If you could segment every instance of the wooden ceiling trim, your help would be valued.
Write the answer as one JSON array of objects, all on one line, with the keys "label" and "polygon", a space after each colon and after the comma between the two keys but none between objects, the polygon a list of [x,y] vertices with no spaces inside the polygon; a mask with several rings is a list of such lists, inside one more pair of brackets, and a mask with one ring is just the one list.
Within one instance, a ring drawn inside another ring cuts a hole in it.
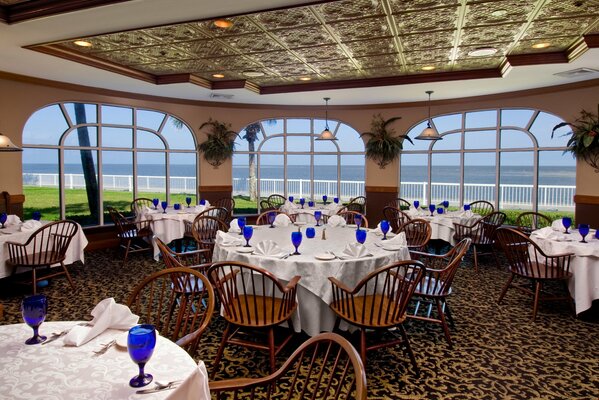
[{"label": "wooden ceiling trim", "polygon": [[511,66],[521,66],[534,65],[545,64],[568,63],[569,59],[567,52],[559,51],[561,52],[551,52],[534,54],[530,54],[508,55],[507,60]]},{"label": "wooden ceiling trim", "polygon": [[[125,2],[130,0],[33,0],[4,7],[4,10],[6,14],[4,18],[6,22],[10,24],[47,16],[65,13],[117,3]],[[1,13],[0,18],[2,18]]]},{"label": "wooden ceiling trim", "polygon": [[0,22],[8,22],[8,14],[5,6],[0,6]]},{"label": "wooden ceiling trim", "polygon": [[589,48],[599,48],[599,34],[591,34],[587,35],[583,35],[584,41],[588,47]]}]

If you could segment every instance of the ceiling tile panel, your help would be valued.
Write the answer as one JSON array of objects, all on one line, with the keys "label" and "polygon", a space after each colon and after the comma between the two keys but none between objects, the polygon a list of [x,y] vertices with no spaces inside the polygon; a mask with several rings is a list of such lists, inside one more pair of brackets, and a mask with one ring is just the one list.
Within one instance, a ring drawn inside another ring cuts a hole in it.
[{"label": "ceiling tile panel", "polygon": [[265,65],[272,66],[291,64],[297,63],[302,61],[295,56],[285,51],[281,51],[277,52],[258,53],[247,56],[255,61]]},{"label": "ceiling tile panel", "polygon": [[[452,66],[447,63],[434,63],[430,64],[409,64],[405,66],[404,70],[409,74],[427,74],[443,72],[447,72],[452,70]],[[428,70],[422,70],[422,67],[431,65],[435,67],[434,71]]]},{"label": "ceiling tile panel", "polygon": [[150,54],[127,50],[121,50],[104,53],[94,53],[93,55],[96,57],[116,63],[131,66],[138,64],[144,64],[161,62],[165,61],[163,59],[151,56]]},{"label": "ceiling tile panel", "polygon": [[464,26],[469,27],[484,25],[504,24],[516,21],[526,22],[529,14],[534,10],[534,2],[526,2],[519,0],[506,0],[504,1],[493,1],[481,3],[468,3],[467,10],[465,17]]},{"label": "ceiling tile panel", "polygon": [[394,15],[396,22],[398,31],[400,35],[414,33],[428,32],[442,30],[451,30],[456,28],[458,15],[457,8],[443,8],[430,13],[414,12],[405,13]]},{"label": "ceiling tile panel", "polygon": [[258,33],[254,34],[250,34],[241,36],[232,36],[221,38],[222,42],[237,50],[242,53],[252,53],[283,50],[283,47],[273,41],[271,37],[264,33]]},{"label": "ceiling tile panel", "polygon": [[448,8],[457,8],[459,5],[459,0],[389,0],[390,5],[393,13],[402,13],[408,11],[422,11],[430,9],[450,7]]},{"label": "ceiling tile panel", "polygon": [[[471,46],[459,46],[456,59],[460,60],[465,59],[475,59],[480,57],[469,56],[468,53],[475,50],[480,49],[481,45],[475,45]],[[505,42],[501,43],[493,43],[491,47],[498,50],[493,57],[500,56],[504,56],[507,52],[512,44],[512,42]]]},{"label": "ceiling tile panel", "polygon": [[322,26],[316,26],[312,27],[307,27],[303,29],[280,30],[272,33],[287,46],[292,49],[302,47],[306,47],[329,44],[334,44],[335,41]]},{"label": "ceiling tile panel", "polygon": [[400,36],[401,43],[405,51],[411,51],[426,50],[438,48],[444,48],[451,47],[454,41],[455,31],[438,31],[436,32],[426,32],[415,34]]},{"label": "ceiling tile panel", "polygon": [[326,46],[311,47],[296,49],[295,53],[302,57],[302,58],[308,62],[319,61],[324,61],[337,59],[348,58],[347,57],[341,48],[337,45],[324,45]]},{"label": "ceiling tile panel", "polygon": [[385,14],[384,10],[380,1],[366,0],[341,0],[343,1],[331,2],[316,6],[313,6],[323,17],[326,22],[328,22],[350,19],[361,18]]},{"label": "ceiling tile panel", "polygon": [[488,26],[476,27],[463,30],[460,44],[463,46],[503,42],[510,42],[514,40],[523,27],[523,23],[515,23],[511,24],[507,24]]},{"label": "ceiling tile panel", "polygon": [[323,62],[315,62],[310,64],[317,72],[325,75],[329,75],[338,73],[342,71],[353,71],[355,75],[358,73],[356,68],[354,64],[350,60],[346,59],[347,60],[338,60]]},{"label": "ceiling tile panel", "polygon": [[365,78],[369,78],[388,77],[402,75],[403,73],[402,69],[398,67],[390,67],[386,68],[367,68],[362,71]]},{"label": "ceiling tile panel", "polygon": [[488,69],[492,69],[500,67],[503,57],[469,57],[471,58],[461,60],[453,66],[453,70],[467,70]]},{"label": "ceiling tile panel", "polygon": [[220,28],[214,25],[214,20],[199,22],[195,25],[203,32],[214,37],[222,37],[260,32],[260,28],[255,24],[253,23],[251,19],[245,16],[236,17],[228,18],[234,24],[228,28]]},{"label": "ceiling tile panel", "polygon": [[290,76],[301,75],[312,74],[315,72],[304,64],[289,64],[287,65],[283,65],[275,66],[271,67],[272,70],[283,76]]},{"label": "ceiling tile panel", "polygon": [[273,11],[254,14],[250,17],[265,29],[269,30],[286,29],[290,29],[308,25],[316,25],[320,23],[315,17],[308,7],[299,7],[301,8],[287,10]]},{"label": "ceiling tile panel", "polygon": [[591,15],[599,15],[599,1],[595,0],[549,0],[538,15],[536,19],[572,17],[583,17]]},{"label": "ceiling tile panel", "polygon": [[536,49],[532,48],[532,45],[537,44],[541,42],[541,40],[524,40],[520,41],[510,52],[510,54],[529,54],[536,53],[553,52],[566,50],[568,48],[578,39],[578,36],[567,36],[569,37],[564,37],[545,39],[542,40],[544,42],[550,43],[550,46],[542,49]]},{"label": "ceiling tile panel", "polygon": [[141,31],[124,32],[111,34],[100,36],[100,38],[111,46],[111,50],[123,50],[131,48],[152,46],[161,44],[160,40],[146,34],[140,30]]},{"label": "ceiling tile panel", "polygon": [[386,54],[382,55],[370,57],[366,57],[354,58],[363,68],[384,67],[390,67],[397,66],[401,65],[401,64],[396,54]]},{"label": "ceiling tile panel", "polygon": [[203,39],[208,37],[193,26],[196,24],[188,24],[175,25],[146,29],[144,32],[164,43],[169,43],[183,41],[189,41]]},{"label": "ceiling tile panel", "polygon": [[367,56],[392,53],[396,51],[394,43],[392,38],[379,38],[371,40],[346,42],[344,42],[345,47],[349,50],[354,57]]},{"label": "ceiling tile panel", "polygon": [[181,71],[177,69],[176,64],[166,63],[154,63],[152,64],[145,64],[137,66],[136,69],[145,72],[157,75],[167,75],[171,74],[180,73]]},{"label": "ceiling tile panel", "polygon": [[260,65],[256,63],[245,57],[233,56],[228,57],[221,57],[209,58],[205,59],[206,62],[221,70],[245,70],[252,69]]},{"label": "ceiling tile panel", "polygon": [[580,35],[586,31],[597,18],[591,17],[574,19],[573,18],[557,20],[538,20],[530,25],[522,39],[551,38],[549,37]]},{"label": "ceiling tile panel", "polygon": [[176,47],[186,52],[194,57],[200,58],[213,57],[229,56],[237,54],[234,50],[222,45],[222,43],[214,39],[209,39],[205,40],[201,40],[189,42],[180,42],[176,43]]},{"label": "ceiling tile panel", "polygon": [[391,32],[384,18],[364,18],[366,19],[349,20],[330,23],[329,26],[336,32],[339,37],[350,38],[353,40],[366,40],[379,37],[391,36]]},{"label": "ceiling tile panel", "polygon": [[428,63],[449,62],[452,48],[445,48],[443,49],[438,49],[425,51],[409,52],[404,53],[405,58],[407,64],[424,63]]}]

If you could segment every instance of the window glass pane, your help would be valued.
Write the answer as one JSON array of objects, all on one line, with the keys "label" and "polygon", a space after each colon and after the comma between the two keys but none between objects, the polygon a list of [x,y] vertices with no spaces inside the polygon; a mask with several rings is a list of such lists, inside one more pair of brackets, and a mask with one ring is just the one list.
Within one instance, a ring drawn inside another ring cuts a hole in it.
[{"label": "window glass pane", "polygon": [[431,145],[434,144],[432,141],[426,140],[418,140],[414,138],[421,134],[423,130],[427,127],[427,121],[423,121],[414,127],[409,131],[408,135],[412,140],[413,144],[409,142],[404,142],[404,151],[416,151],[429,150]]},{"label": "window glass pane", "polygon": [[261,124],[268,124],[270,120],[266,120],[247,125],[239,134],[239,137],[234,140],[236,144],[235,149],[237,151],[256,151],[263,139],[263,133],[261,129]]},{"label": "window glass pane", "polygon": [[62,135],[69,127],[58,105],[52,105],[41,109],[37,111],[30,117],[25,125],[23,132],[23,144],[38,144],[59,145],[60,139]]},{"label": "window glass pane", "polygon": [[470,203],[477,200],[485,200],[494,204],[496,175],[496,166],[495,153],[467,153],[464,157],[464,203]]},{"label": "window glass pane", "polygon": [[566,147],[568,141],[570,137],[569,135],[565,136],[563,135],[571,131],[570,126],[565,126],[555,131],[554,137],[551,138],[553,127],[560,123],[564,122],[562,119],[554,115],[543,112],[540,112],[532,125],[530,130],[536,137],[540,147]]},{"label": "window glass pane", "polygon": [[133,125],[133,117],[132,109],[127,107],[122,107],[102,105],[101,107],[102,117],[102,123],[105,124],[129,125]]},{"label": "window glass pane", "polygon": [[[433,151],[444,150],[459,150],[461,147],[461,133],[454,133],[450,134],[444,135],[442,140],[434,141],[433,146]],[[429,142],[426,140],[416,140],[416,142]]]},{"label": "window glass pane", "polygon": [[161,201],[166,200],[166,168],[165,153],[161,152],[137,152],[137,189],[138,197],[159,198]]},{"label": "window glass pane", "polygon": [[462,115],[460,112],[459,114],[455,114],[439,116],[432,118],[434,124],[437,130],[442,133],[454,130],[458,130],[462,128]]},{"label": "window glass pane", "polygon": [[504,126],[517,127],[526,128],[534,113],[534,110],[524,109],[502,109],[501,112],[501,125]]},{"label": "window glass pane", "polygon": [[192,197],[192,204],[197,204],[196,199],[196,192],[197,188],[196,179],[196,153],[180,153],[174,152],[169,155],[170,171],[170,201],[173,203],[179,203],[183,206],[187,207],[185,200],[188,197]]},{"label": "window glass pane", "polygon": [[[349,126],[345,124],[339,124],[338,129],[336,122],[329,121],[329,127],[334,133],[336,128],[336,135],[338,139],[336,143],[339,147],[341,151],[352,152],[364,152],[364,142],[357,131]],[[323,130],[321,129],[317,131],[318,135]]]},{"label": "window glass pane", "polygon": [[99,217],[98,212],[100,208],[99,201],[99,192],[97,166],[97,151],[87,150],[64,150],[64,157],[65,172],[64,179],[65,207],[65,214],[66,218],[74,220],[83,225],[93,225],[99,223]]},{"label": "window glass pane", "polygon": [[233,159],[233,196],[235,200],[235,214],[250,214],[258,212],[257,208],[258,204],[257,165],[258,157],[256,154],[234,154]]},{"label": "window glass pane", "polygon": [[126,128],[102,127],[102,147],[109,147],[132,148],[133,134],[133,130]]},{"label": "window glass pane", "polygon": [[301,136],[287,135],[287,152],[311,152],[311,138],[308,136]]},{"label": "window glass pane", "polygon": [[[259,186],[260,196],[265,198],[272,194],[279,194],[283,195],[285,193],[284,180],[284,159],[283,155],[260,155],[259,158],[260,167],[259,165],[260,177]],[[289,193],[289,195],[294,195],[294,193]]]},{"label": "window glass pane", "polygon": [[93,147],[97,146],[97,127],[93,126],[81,126],[74,129],[68,133],[64,141],[64,146],[88,147],[92,146]]},{"label": "window glass pane", "polygon": [[73,125],[83,124],[90,123],[97,123],[97,104],[70,103],[66,103],[65,108]]},{"label": "window glass pane", "polygon": [[483,131],[479,131],[465,132],[465,140],[464,149],[496,149],[496,131],[485,130]]},{"label": "window glass pane", "polygon": [[271,119],[267,121],[269,122],[268,123],[262,122],[262,125],[266,135],[280,134],[284,132],[284,124],[282,119]]},{"label": "window glass pane", "polygon": [[465,126],[466,129],[479,128],[486,128],[495,127],[497,124],[497,110],[490,110],[486,111],[480,111],[470,112],[466,113],[466,117]]},{"label": "window glass pane", "polygon": [[501,148],[531,148],[535,146],[532,140],[528,135],[528,134],[519,130],[505,129],[501,129]]},{"label": "window glass pane", "polygon": [[449,201],[452,206],[456,205],[459,199],[460,177],[460,154],[456,153],[446,153],[442,154],[432,154],[431,199],[432,203],[437,204],[445,200]]},{"label": "window glass pane", "polygon": [[401,155],[400,182],[401,182],[399,190],[400,196],[401,197],[411,202],[418,199],[422,205],[426,205],[428,178],[428,154],[413,154],[405,153]]},{"label": "window glass pane", "polygon": [[336,141],[326,140],[314,140],[314,152],[318,152],[322,153],[327,152],[334,152],[334,153],[338,152],[338,149]]},{"label": "window glass pane", "polygon": [[315,201],[320,202],[322,201],[322,196],[325,195],[332,198],[337,196],[338,168],[338,161],[337,156],[331,155],[314,155],[314,197]]},{"label": "window glass pane", "polygon": [[170,149],[182,149],[186,150],[195,149],[195,142],[192,133],[187,126],[177,119],[172,117],[169,117],[164,126],[162,131],[160,132],[165,139]]},{"label": "window glass pane", "polygon": [[310,119],[287,119],[287,133],[311,133]]},{"label": "window glass pane", "polygon": [[158,131],[165,117],[164,113],[148,110],[137,109],[136,112],[136,126],[141,127],[148,128],[155,131]]},{"label": "window glass pane", "polygon": [[541,151],[539,154],[539,174],[538,205],[539,211],[558,211],[566,215],[574,211],[573,197],[575,193],[576,183],[576,160],[569,153],[565,154],[561,151]]},{"label": "window glass pane", "polygon": [[[515,209],[523,211],[532,211],[532,195],[534,191],[533,180],[533,163],[534,159],[533,152],[502,152],[500,166],[500,182],[499,205],[500,209]],[[507,213],[510,218],[508,224],[514,224],[516,215],[512,213]]]},{"label": "window glass pane", "polygon": [[339,196],[341,200],[346,201],[352,198],[365,195],[365,172],[364,165],[365,161],[363,153],[362,155],[341,155],[341,192]]},{"label": "window glass pane", "polygon": [[107,207],[113,207],[126,215],[131,213],[130,204],[133,200],[133,156],[131,152],[125,151],[102,151],[102,166],[103,198],[104,202],[103,207],[105,211],[104,217],[106,222],[112,221],[107,211]]},{"label": "window glass pane", "polygon": [[278,136],[280,137],[275,137],[269,138],[265,140],[260,149],[260,151],[265,152],[273,151],[278,152],[283,152],[284,150],[284,144],[283,137]]},{"label": "window glass pane", "polygon": [[287,191],[290,195],[294,195],[298,198],[304,197],[307,201],[312,198],[311,192],[310,161],[310,155],[289,155],[287,158]]},{"label": "window glass pane", "polygon": [[60,219],[60,209],[58,157],[58,150],[48,149],[35,149],[25,148],[22,153],[23,171],[23,194],[25,195],[24,212],[24,219],[30,219],[33,212],[37,211],[41,212],[43,220],[51,221]]},{"label": "window glass pane", "polygon": [[143,130],[137,130],[137,145],[136,143],[137,148],[158,149],[165,149],[165,145],[161,138],[157,135],[155,133]]}]

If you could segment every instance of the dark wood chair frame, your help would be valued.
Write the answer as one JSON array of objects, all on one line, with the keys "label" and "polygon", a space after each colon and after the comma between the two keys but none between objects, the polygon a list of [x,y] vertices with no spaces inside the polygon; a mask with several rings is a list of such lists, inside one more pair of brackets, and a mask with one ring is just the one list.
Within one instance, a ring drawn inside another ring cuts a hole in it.
[{"label": "dark wood chair frame", "polygon": [[291,222],[294,223],[296,220],[296,214],[288,214],[285,212],[278,210],[273,209],[263,212],[257,217],[256,221],[256,225],[270,225],[269,220],[268,222],[268,217],[270,213],[274,213],[276,218],[279,214],[283,214],[288,216]]},{"label": "dark wood chair frame", "polygon": [[487,201],[483,200],[478,200],[471,203],[470,204],[470,210],[474,213],[479,215],[482,217],[484,217],[496,211],[493,204]]},{"label": "dark wood chair frame", "polygon": [[388,206],[397,208],[403,211],[404,210],[408,210],[411,206],[412,204],[408,201],[402,198],[395,198],[397,199],[391,201],[386,205]]},{"label": "dark wood chair frame", "polygon": [[224,222],[224,221],[218,218],[210,216],[199,216],[194,219],[192,227],[192,234],[195,241],[197,249],[209,249],[210,260],[212,260],[212,255],[215,245],[216,235],[219,230],[226,232],[228,231],[228,227]]},{"label": "dark wood chair frame", "polygon": [[153,204],[152,199],[146,198],[136,198],[131,202],[130,207],[132,215],[136,216],[137,218],[141,217],[141,213],[145,207],[149,207],[150,209],[154,209],[154,205]]},{"label": "dark wood chair frame", "polygon": [[506,214],[499,212],[492,212],[492,213],[475,221],[472,225],[466,225],[454,223],[455,233],[454,238],[457,242],[467,237],[472,238],[472,244],[475,272],[478,272],[478,257],[481,255],[491,254],[498,269],[499,267],[495,247],[495,231],[502,225],[506,218]]},{"label": "dark wood chair frame", "polygon": [[396,233],[404,232],[406,239],[408,250],[425,251],[432,234],[432,229],[430,224],[427,220],[416,218],[407,221],[400,226]]},{"label": "dark wood chair frame", "polygon": [[283,196],[279,194],[271,194],[267,199],[268,204],[269,203],[270,207],[277,210],[284,204],[287,199]]},{"label": "dark wood chair frame", "polygon": [[522,232],[527,235],[529,235],[535,230],[550,226],[552,225],[552,220],[547,216],[543,214],[536,212],[525,212],[518,215],[515,223],[517,228]]},{"label": "dark wood chair frame", "polygon": [[153,235],[153,232],[151,228],[151,221],[147,220],[135,220],[127,218],[111,206],[107,208],[117,230],[117,236],[120,242],[120,246],[125,252],[123,263],[123,267],[126,265],[129,254],[134,253],[148,251],[152,253],[153,249],[150,242]]},{"label": "dark wood chair frame", "polygon": [[195,239],[192,232],[195,221],[199,218],[206,216],[214,217],[223,221],[228,230],[229,222],[227,220],[229,211],[225,208],[221,207],[211,207],[196,215],[193,221],[184,220],[184,234],[183,238],[184,246],[184,250],[188,250],[190,243],[195,243]]},{"label": "dark wood chair frame", "polygon": [[[365,228],[369,228],[369,224],[367,219],[364,214],[362,214],[356,211],[345,210],[341,209],[336,215],[341,216],[345,220],[347,224],[355,224],[355,216],[357,215],[361,215],[362,219],[362,221],[360,226]],[[328,217],[327,220],[328,222]]]},{"label": "dark wood chair frame", "polygon": [[384,218],[389,222],[391,231],[398,234],[400,226],[411,220],[411,217],[406,213],[401,210],[397,207],[393,206],[385,206],[383,209],[383,214]]},{"label": "dark wood chair frame", "polygon": [[231,221],[233,219],[233,215],[235,207],[235,201],[233,198],[229,197],[224,197],[226,198],[222,198],[218,199],[212,203],[213,208],[214,207],[223,208],[228,211],[224,219],[224,222],[228,225]]}]

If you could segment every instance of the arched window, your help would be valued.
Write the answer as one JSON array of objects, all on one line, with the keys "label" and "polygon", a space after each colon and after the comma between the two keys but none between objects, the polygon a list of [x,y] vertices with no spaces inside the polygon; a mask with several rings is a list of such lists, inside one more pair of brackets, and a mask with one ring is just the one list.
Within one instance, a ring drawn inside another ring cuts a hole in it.
[{"label": "arched window", "polygon": [[[575,161],[571,155],[563,153],[566,148],[567,138],[562,136],[569,129],[563,126],[551,139],[552,127],[564,121],[556,116],[542,111],[530,109],[490,109],[464,112],[433,117],[431,121],[444,140],[433,142],[414,140],[414,146],[406,145],[401,155],[400,172],[400,193],[403,198],[435,203],[447,200],[457,206],[477,200],[488,200],[503,210],[509,209],[549,211],[572,211],[574,206],[573,199],[575,188]],[[422,121],[409,129],[408,136],[413,139],[426,127],[426,121]]]},{"label": "arched window", "polygon": [[329,129],[336,134],[337,141],[321,141],[315,140],[325,127],[325,120],[309,118],[281,118],[263,120],[248,125],[239,133],[240,139],[236,140],[236,149],[233,159],[233,194],[236,198],[236,212],[241,213],[254,213],[258,211],[259,199],[267,198],[271,194],[318,200],[324,195],[331,197],[339,197],[346,200],[364,194],[364,143],[356,130],[341,122],[328,120]]},{"label": "arched window", "polygon": [[158,198],[172,202],[184,202],[185,197],[196,197],[197,156],[195,138],[188,126],[178,118],[163,112],[138,108],[103,104],[69,102],[49,105],[37,111],[28,119],[23,132],[23,184],[26,197],[25,214],[40,210],[45,219],[70,218],[86,225],[100,225],[105,222],[107,205],[124,212],[130,211],[130,202],[136,197]]}]

